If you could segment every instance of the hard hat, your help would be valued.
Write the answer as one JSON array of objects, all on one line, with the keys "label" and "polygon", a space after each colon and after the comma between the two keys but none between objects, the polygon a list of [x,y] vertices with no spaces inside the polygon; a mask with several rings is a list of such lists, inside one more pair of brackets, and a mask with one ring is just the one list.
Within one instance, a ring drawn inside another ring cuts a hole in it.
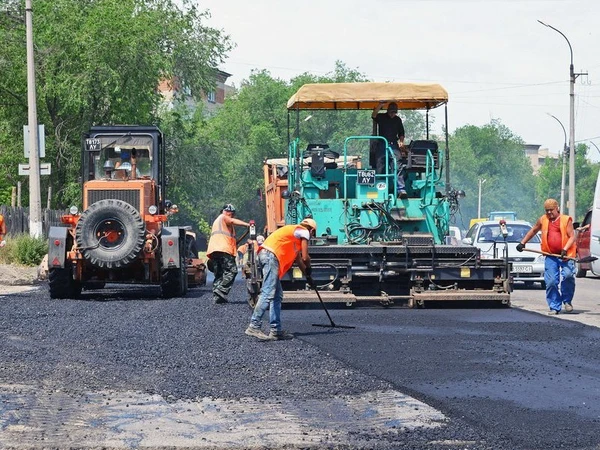
[{"label": "hard hat", "polygon": [[387,110],[389,111],[396,112],[398,111],[398,107],[397,103],[393,102],[391,102],[388,107]]},{"label": "hard hat", "polygon": [[256,242],[260,245],[262,245],[265,239],[265,237],[261,235],[258,235],[256,238]]},{"label": "hard hat", "polygon": [[235,207],[231,204],[227,204],[223,206],[222,210],[228,212],[235,212]]},{"label": "hard hat", "polygon": [[317,226],[316,221],[310,218],[304,218],[300,223],[301,226],[310,227],[310,229],[314,230],[315,235],[317,231]]}]

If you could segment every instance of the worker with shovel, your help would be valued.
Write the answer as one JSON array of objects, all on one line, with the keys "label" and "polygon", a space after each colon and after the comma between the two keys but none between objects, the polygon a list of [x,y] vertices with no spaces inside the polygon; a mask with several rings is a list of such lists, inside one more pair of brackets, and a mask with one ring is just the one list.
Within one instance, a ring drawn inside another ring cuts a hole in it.
[{"label": "worker with shovel", "polygon": [[[262,268],[263,282],[260,295],[254,309],[249,325],[244,334],[263,340],[279,340],[292,339],[293,335],[282,330],[280,317],[283,292],[280,279],[284,276],[295,261],[308,279],[312,280],[311,275],[312,270],[308,250],[308,244],[310,237],[316,235],[317,223],[312,218],[305,218],[297,225],[287,225],[280,228],[268,236],[258,251],[258,258],[259,264]],[[261,330],[263,317],[268,309],[270,309],[269,315],[270,333],[266,334]]]},{"label": "worker with shovel", "polygon": [[547,199],[544,203],[545,214],[538,219],[536,223],[515,248],[521,253],[525,249],[525,244],[537,233],[541,231],[541,252],[546,255],[544,279],[546,284],[546,299],[550,310],[548,314],[559,314],[564,303],[566,313],[573,311],[572,302],[575,290],[575,271],[574,262],[576,258],[576,247],[575,242],[576,238],[571,217],[560,213],[558,203],[555,199]]}]

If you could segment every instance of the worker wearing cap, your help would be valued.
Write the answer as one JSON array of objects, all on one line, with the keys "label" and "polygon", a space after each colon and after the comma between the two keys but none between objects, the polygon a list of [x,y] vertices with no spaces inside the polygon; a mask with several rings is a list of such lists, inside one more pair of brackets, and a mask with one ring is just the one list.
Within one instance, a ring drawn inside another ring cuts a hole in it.
[{"label": "worker wearing cap", "polygon": [[[263,279],[261,292],[245,334],[264,340],[275,340],[292,339],[293,335],[282,330],[280,316],[283,297],[283,291],[280,279],[285,275],[292,266],[295,261],[312,285],[310,258],[308,252],[308,244],[311,236],[316,234],[317,224],[312,218],[306,218],[298,225],[287,225],[280,228],[267,237],[258,250],[258,261],[262,269]],[[270,332],[268,336],[261,331],[263,317],[268,309],[270,310],[269,317]]]},{"label": "worker wearing cap", "polygon": [[[390,102],[385,113],[379,113],[386,102],[380,102],[373,110],[372,117],[378,128],[378,135],[384,137],[394,152],[394,156],[397,160],[398,170],[397,184],[399,197],[403,198],[407,198],[404,176],[406,164],[406,149],[404,145],[405,133],[402,120],[398,115],[398,105],[394,102]],[[383,142],[378,142],[376,153],[376,173],[385,173],[386,148]]]},{"label": "worker wearing cap", "polygon": [[521,240],[516,248],[520,253],[525,248],[525,244],[541,230],[541,250],[546,254],[544,278],[546,286],[546,299],[550,309],[548,314],[559,314],[564,303],[566,313],[573,311],[572,302],[575,290],[575,269],[573,260],[576,256],[575,235],[571,216],[560,214],[558,202],[554,199],[547,199],[544,204],[545,213]]},{"label": "worker wearing cap", "polygon": [[249,239],[246,243],[241,245],[237,248],[238,260],[238,266],[242,266],[246,264],[248,259],[248,252],[252,244],[253,251],[256,254],[258,247],[263,244],[265,239],[263,235],[258,235],[255,240]]},{"label": "worker wearing cap", "polygon": [[6,244],[6,226],[5,222],[4,217],[1,213],[0,215],[0,247],[4,247]]},{"label": "worker wearing cap", "polygon": [[225,204],[221,214],[217,217],[213,223],[207,251],[207,256],[209,259],[209,265],[214,274],[213,291],[213,301],[218,304],[227,303],[227,297],[230,291],[238,271],[236,263],[237,245],[235,230],[234,225],[249,227],[250,224],[234,217],[235,213],[235,207],[231,204]]}]

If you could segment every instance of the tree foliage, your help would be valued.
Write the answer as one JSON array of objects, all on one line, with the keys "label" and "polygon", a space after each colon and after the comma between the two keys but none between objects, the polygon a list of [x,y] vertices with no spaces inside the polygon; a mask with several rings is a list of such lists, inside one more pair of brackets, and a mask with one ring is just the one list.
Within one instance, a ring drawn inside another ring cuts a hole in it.
[{"label": "tree foliage", "polygon": [[[576,196],[576,207],[577,211],[573,220],[581,220],[587,211],[593,204],[596,182],[600,166],[598,163],[591,163],[587,158],[589,147],[584,144],[578,144],[575,152]],[[552,197],[560,201],[562,174],[562,159],[550,160],[540,169],[539,173],[537,189],[538,197],[542,202],[544,198]],[[565,185],[564,200],[566,211],[562,212],[572,214],[568,208],[569,190],[569,162],[567,156],[565,171]]]},{"label": "tree foliage", "polygon": [[[53,178],[41,181],[61,188],[54,203],[62,207],[75,200],[72,196],[80,190],[76,187],[79,170],[79,142],[82,133],[94,124],[113,124],[126,123],[147,124],[156,122],[161,97],[156,87],[159,79],[176,80],[190,89],[191,93],[200,101],[201,93],[214,89],[216,69],[231,46],[229,39],[219,31],[203,25],[207,13],[200,11],[188,1],[160,0],[36,0],[33,18],[37,96],[38,122],[46,125],[47,159],[52,162]],[[22,148],[22,126],[27,123],[26,43],[24,2],[20,0],[8,0],[0,14],[0,37],[4,45],[0,48],[0,126],[9,137],[0,141],[0,167],[13,160]],[[17,167],[11,165],[8,171],[8,183],[0,180],[0,193],[14,182]]]},{"label": "tree foliage", "polygon": [[523,151],[523,141],[497,120],[493,120],[489,124],[479,127],[468,125],[457,129],[450,138],[450,174],[453,187],[464,190],[467,195],[461,202],[461,215],[455,218],[458,226],[466,229],[471,218],[477,217],[479,193],[479,180],[484,179],[482,186],[481,216],[486,217],[491,210],[509,210],[517,212],[518,217],[531,220],[537,210],[535,180],[530,162]]}]

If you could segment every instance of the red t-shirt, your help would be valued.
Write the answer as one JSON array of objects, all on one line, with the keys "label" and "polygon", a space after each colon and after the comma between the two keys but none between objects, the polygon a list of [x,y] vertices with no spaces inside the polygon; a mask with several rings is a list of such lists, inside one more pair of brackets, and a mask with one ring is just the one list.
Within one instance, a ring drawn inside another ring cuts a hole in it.
[{"label": "red t-shirt", "polygon": [[550,252],[554,254],[560,254],[562,250],[562,237],[560,229],[560,220],[558,219],[554,221],[549,221],[548,230],[548,234],[547,241]]}]

